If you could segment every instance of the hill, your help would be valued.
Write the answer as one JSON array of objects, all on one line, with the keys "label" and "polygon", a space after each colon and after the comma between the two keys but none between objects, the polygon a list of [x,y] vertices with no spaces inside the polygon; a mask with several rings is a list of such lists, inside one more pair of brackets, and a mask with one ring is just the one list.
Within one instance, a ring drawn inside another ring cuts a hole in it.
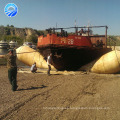
[{"label": "hill", "polygon": [[41,35],[45,33],[45,31],[33,29],[31,28],[17,28],[12,25],[11,26],[7,25],[8,26],[2,26],[1,24],[0,29],[0,40],[5,40],[9,42],[9,41],[13,40],[18,42],[18,44],[23,44],[24,41],[29,41],[35,43],[37,43],[37,39],[39,35]]}]

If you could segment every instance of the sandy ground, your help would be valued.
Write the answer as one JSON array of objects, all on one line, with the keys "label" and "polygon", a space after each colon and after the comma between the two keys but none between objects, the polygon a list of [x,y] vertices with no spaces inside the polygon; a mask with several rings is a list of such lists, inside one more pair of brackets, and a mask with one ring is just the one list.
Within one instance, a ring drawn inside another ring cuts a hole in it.
[{"label": "sandy ground", "polygon": [[83,72],[79,71],[75,72],[71,71],[72,72],[63,71],[65,72],[59,72],[53,71],[51,76],[46,75],[46,70],[38,70],[38,73],[30,73],[28,69],[22,69],[24,68],[19,69],[17,78],[18,84],[18,91],[12,92],[7,76],[7,68],[4,66],[0,66],[0,120],[120,120],[120,74],[98,74],[87,72]]}]

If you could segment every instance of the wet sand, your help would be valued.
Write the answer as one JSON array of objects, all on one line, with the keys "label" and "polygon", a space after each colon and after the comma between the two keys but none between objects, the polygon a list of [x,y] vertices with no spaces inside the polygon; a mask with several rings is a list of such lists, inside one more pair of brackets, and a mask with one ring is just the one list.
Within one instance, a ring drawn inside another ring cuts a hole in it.
[{"label": "wet sand", "polygon": [[18,84],[18,90],[14,92],[11,89],[7,76],[7,68],[4,66],[0,66],[0,120],[120,120],[120,74],[98,74],[87,72],[78,71],[74,72],[75,71],[66,72],[68,71],[60,72],[53,71],[51,76],[46,75],[46,70],[39,70],[35,74],[30,72],[29,69],[21,68],[19,69],[17,78]]}]

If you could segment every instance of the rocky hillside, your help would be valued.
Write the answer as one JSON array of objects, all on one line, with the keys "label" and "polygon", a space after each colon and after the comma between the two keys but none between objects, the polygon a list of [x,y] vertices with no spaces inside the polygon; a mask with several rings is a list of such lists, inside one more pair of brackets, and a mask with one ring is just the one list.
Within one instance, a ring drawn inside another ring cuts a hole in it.
[{"label": "rocky hillside", "polygon": [[37,30],[30,28],[17,28],[12,25],[11,26],[7,25],[8,26],[0,26],[0,40],[4,40],[3,39],[7,41],[11,41],[12,40],[16,41],[21,44],[25,41],[30,41],[36,43],[37,41],[38,36],[45,33],[44,32],[44,31]]}]

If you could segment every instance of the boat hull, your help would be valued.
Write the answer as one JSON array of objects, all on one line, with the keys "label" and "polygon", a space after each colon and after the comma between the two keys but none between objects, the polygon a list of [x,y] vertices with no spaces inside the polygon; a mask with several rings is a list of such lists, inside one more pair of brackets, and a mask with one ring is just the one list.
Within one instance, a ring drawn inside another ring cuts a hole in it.
[{"label": "boat hull", "polygon": [[100,57],[106,53],[111,51],[111,49],[109,48],[99,48],[83,47],[76,47],[68,46],[70,47],[64,46],[65,47],[61,46],[62,47],[58,46],[49,45],[44,47],[39,48],[39,51],[42,56],[44,56],[44,58],[47,58],[48,54],[51,53],[52,53],[52,65],[58,70],[77,70],[82,66],[89,63],[90,62]]}]

